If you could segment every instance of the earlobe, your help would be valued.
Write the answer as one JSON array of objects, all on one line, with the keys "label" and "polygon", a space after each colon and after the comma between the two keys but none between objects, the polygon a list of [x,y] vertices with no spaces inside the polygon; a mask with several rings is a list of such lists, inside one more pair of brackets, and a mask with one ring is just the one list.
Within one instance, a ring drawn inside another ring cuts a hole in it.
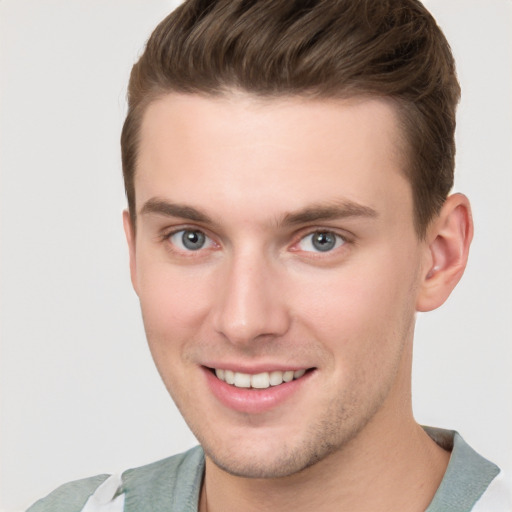
[{"label": "earlobe", "polygon": [[429,241],[427,249],[426,266],[422,279],[418,296],[416,310],[425,312],[435,309],[444,303],[462,276],[466,267],[470,245],[473,235],[473,225],[469,200],[463,194],[453,194],[446,201],[437,219],[432,223],[427,235]]},{"label": "earlobe", "polygon": [[128,210],[123,210],[123,225],[128,247],[129,251],[129,259],[130,273],[132,285],[136,293],[138,294],[137,278],[136,271],[136,245],[135,230]]}]

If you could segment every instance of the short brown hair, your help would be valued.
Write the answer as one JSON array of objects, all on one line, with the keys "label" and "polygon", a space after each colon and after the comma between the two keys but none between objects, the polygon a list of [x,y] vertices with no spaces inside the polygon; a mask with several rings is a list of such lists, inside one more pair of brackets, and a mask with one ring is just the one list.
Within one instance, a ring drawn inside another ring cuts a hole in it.
[{"label": "short brown hair", "polygon": [[129,208],[134,226],[136,221],[134,180],[141,122],[147,105],[162,95],[172,92],[211,95],[218,95],[234,89],[240,89],[259,96],[274,97],[295,95],[328,98],[368,95],[391,98],[397,105],[407,146],[407,175],[412,187],[414,203],[414,222],[418,236],[424,236],[428,224],[439,211],[453,184],[455,146],[454,137],[456,108],[460,95],[453,57],[448,43],[432,16],[418,0],[187,0],[160,23],[149,38],[144,53],[133,67],[128,88],[128,111],[121,137],[123,171]]}]

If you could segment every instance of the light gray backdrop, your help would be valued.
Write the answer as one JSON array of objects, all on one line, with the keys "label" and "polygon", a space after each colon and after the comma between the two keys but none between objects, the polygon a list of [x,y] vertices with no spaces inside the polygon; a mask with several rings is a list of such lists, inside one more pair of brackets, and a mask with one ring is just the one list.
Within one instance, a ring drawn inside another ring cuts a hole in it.
[{"label": "light gray backdrop", "polygon": [[[154,25],[170,11],[175,2],[160,0],[0,0],[1,173],[2,281],[0,511],[17,512],[64,481],[140,465],[183,450],[195,443],[161,384],[147,350],[136,297],[130,287],[126,252],[121,226],[121,212],[124,207],[118,140],[125,110],[125,87],[129,70]],[[476,235],[466,276],[444,308],[419,318],[415,351],[414,400],[417,419],[423,423],[457,429],[479,451],[512,473],[511,223],[512,113],[511,38],[512,4],[511,0],[431,0],[427,2],[453,45],[463,89],[458,128],[457,189],[470,195],[474,209]]]}]

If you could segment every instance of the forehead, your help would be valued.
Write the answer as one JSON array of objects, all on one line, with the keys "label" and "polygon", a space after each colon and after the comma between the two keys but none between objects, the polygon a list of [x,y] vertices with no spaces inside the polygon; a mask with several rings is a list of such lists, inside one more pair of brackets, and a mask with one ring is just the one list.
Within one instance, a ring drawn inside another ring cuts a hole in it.
[{"label": "forehead", "polygon": [[156,197],[227,213],[231,210],[259,214],[281,209],[292,210],[304,207],[307,203],[346,200],[376,209],[388,208],[398,200],[409,206],[412,218],[411,189],[404,175],[402,141],[397,113],[390,102],[379,99],[360,98],[327,100],[296,98],[261,99],[245,94],[234,93],[220,97],[206,97],[197,95],[169,94],[148,105],[142,122],[137,170],[135,180],[137,211],[146,201]]}]

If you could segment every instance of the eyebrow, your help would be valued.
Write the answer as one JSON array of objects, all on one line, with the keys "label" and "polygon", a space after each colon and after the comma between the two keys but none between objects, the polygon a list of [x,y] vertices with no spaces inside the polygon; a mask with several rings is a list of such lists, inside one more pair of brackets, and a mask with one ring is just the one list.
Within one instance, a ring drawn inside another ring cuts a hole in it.
[{"label": "eyebrow", "polygon": [[147,201],[140,210],[140,215],[147,214],[158,214],[171,217],[177,217],[187,219],[191,221],[213,224],[212,219],[207,215],[194,207],[173,203],[157,198],[152,198]]},{"label": "eyebrow", "polygon": [[350,201],[343,201],[332,204],[324,205],[314,205],[286,215],[283,220],[283,224],[290,225],[302,224],[327,220],[332,220],[353,217],[374,218],[378,217],[377,211],[369,207]]},{"label": "eyebrow", "polygon": [[[345,200],[340,202],[336,202],[329,204],[319,204],[310,206],[295,212],[287,213],[278,224],[287,225],[293,225],[352,217],[374,218],[379,215],[375,210],[367,206],[361,205],[352,201]],[[150,198],[143,206],[140,211],[140,215],[147,214],[157,214],[170,217],[176,217],[207,224],[214,224],[213,220],[205,213],[195,207],[169,202],[165,200],[157,198]]]}]

